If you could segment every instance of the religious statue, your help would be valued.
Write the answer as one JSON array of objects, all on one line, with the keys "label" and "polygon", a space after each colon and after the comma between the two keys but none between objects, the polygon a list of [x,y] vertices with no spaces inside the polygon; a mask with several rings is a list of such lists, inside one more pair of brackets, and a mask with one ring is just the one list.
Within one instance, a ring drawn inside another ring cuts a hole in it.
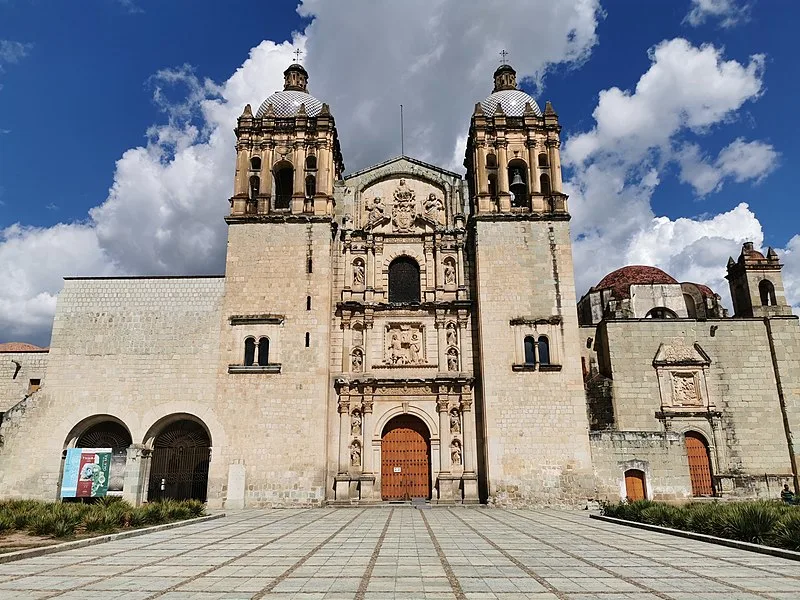
[{"label": "religious statue", "polygon": [[447,353],[447,361],[448,371],[458,371],[458,351],[454,348],[450,348]]},{"label": "religious statue", "polygon": [[352,372],[361,372],[363,367],[363,354],[359,351],[354,351],[352,357]]},{"label": "religious statue", "polygon": [[428,197],[425,202],[425,213],[429,216],[435,220],[439,220],[438,219],[439,212],[443,209],[443,203],[434,193],[430,193]]},{"label": "religious statue", "polygon": [[456,278],[455,267],[452,261],[449,260],[444,263],[444,281],[445,285],[456,285]]},{"label": "religious statue", "polygon": [[459,413],[457,409],[453,409],[450,413],[450,427],[451,433],[460,433],[461,430]]},{"label": "religious statue", "polygon": [[405,179],[401,178],[398,186],[393,194],[392,218],[396,231],[403,232],[409,231],[413,228],[414,220],[416,216],[416,201],[415,192],[406,185]]},{"label": "religious statue", "polygon": [[418,333],[414,331],[411,336],[411,339],[409,345],[409,363],[415,363],[419,362],[419,355],[421,346],[420,343],[420,338]]},{"label": "religious statue", "polygon": [[361,422],[361,418],[360,414],[358,410],[354,410],[351,416],[351,434],[354,436],[360,436],[362,431]]},{"label": "religious statue", "polygon": [[461,448],[460,442],[458,440],[454,440],[452,444],[451,453],[451,460],[453,465],[461,465],[462,461],[462,457]]},{"label": "religious statue", "polygon": [[368,209],[369,215],[369,221],[373,222],[378,221],[382,219],[384,215],[384,208],[382,198],[378,196],[373,199],[372,206]]},{"label": "religious statue", "polygon": [[408,358],[402,347],[402,341],[399,333],[397,332],[392,333],[389,348],[389,359],[392,364],[405,364],[408,362]]},{"label": "religious statue", "polygon": [[365,270],[364,263],[360,260],[356,260],[353,265],[353,287],[363,287],[365,280]]},{"label": "religious statue", "polygon": [[361,464],[361,448],[359,442],[354,442],[351,447],[351,451],[350,455],[351,461],[351,465],[358,468]]},{"label": "religious statue", "polygon": [[348,213],[346,213],[343,218],[342,225],[342,230],[351,230],[352,228],[352,223],[353,219],[351,215]]},{"label": "religious statue", "polygon": [[455,323],[448,323],[446,331],[446,339],[447,345],[452,346],[457,346],[457,331]]}]

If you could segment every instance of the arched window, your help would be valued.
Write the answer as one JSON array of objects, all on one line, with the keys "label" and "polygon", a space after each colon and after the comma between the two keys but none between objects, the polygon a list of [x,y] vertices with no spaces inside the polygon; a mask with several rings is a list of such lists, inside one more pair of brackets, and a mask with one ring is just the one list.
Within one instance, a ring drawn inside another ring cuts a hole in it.
[{"label": "arched window", "polygon": [[244,366],[252,366],[255,361],[255,339],[251,337],[247,337],[245,341]]},{"label": "arched window", "polygon": [[538,156],[538,163],[539,167],[545,167],[545,168],[549,166],[548,161],[548,157],[546,153],[540,153]]},{"label": "arched window", "polygon": [[311,310],[311,306],[312,302],[311,296],[307,296],[306,305],[306,310]]},{"label": "arched window", "polygon": [[549,346],[549,339],[543,335],[538,337],[538,349],[539,363],[542,365],[550,365]]},{"label": "arched window", "polygon": [[535,354],[535,350],[536,342],[534,336],[526,336],[524,340],[524,347],[525,365],[531,366],[535,365],[536,361]]},{"label": "arched window", "polygon": [[258,195],[260,191],[260,178],[257,176],[251,176],[249,182],[250,180],[250,185],[249,196],[250,200],[256,200]]},{"label": "arched window", "polygon": [[490,169],[495,168],[497,168],[497,159],[495,154],[491,153],[486,155],[486,167]]},{"label": "arched window", "polygon": [[420,270],[419,266],[415,260],[406,256],[401,256],[392,261],[389,267],[388,280],[389,278],[389,303],[395,303],[420,302]]},{"label": "arched window", "polygon": [[550,178],[548,174],[542,174],[540,177],[540,190],[543,195],[550,195],[551,191]]},{"label": "arched window", "polygon": [[688,317],[693,319],[697,318],[697,308],[694,299],[690,294],[684,293],[683,296],[687,311]]},{"label": "arched window", "polygon": [[490,198],[495,199],[497,198],[497,180],[495,174],[490,174],[488,177],[488,190]]},{"label": "arched window", "polygon": [[258,366],[267,366],[269,363],[269,347],[270,343],[268,337],[260,337],[258,344]]},{"label": "arched window", "polygon": [[660,319],[672,319],[677,318],[676,313],[669,309],[662,307],[655,307],[646,314],[645,318]]},{"label": "arched window", "polygon": [[509,188],[512,195],[512,206],[517,207],[524,207],[528,206],[528,168],[526,163],[521,159],[515,159],[509,162],[508,171]]},{"label": "arched window", "polygon": [[261,158],[259,157],[252,157],[250,160],[250,166],[251,170],[258,171],[262,170],[261,169]]},{"label": "arched window", "polygon": [[305,165],[306,170],[316,170],[317,168],[317,160],[316,156],[312,155],[309,155],[306,159],[306,167]]},{"label": "arched window", "polygon": [[771,281],[764,279],[759,284],[759,292],[762,306],[774,306],[777,304],[774,286]]},{"label": "arched window", "polygon": [[290,163],[285,161],[277,164],[274,172],[275,182],[275,209],[290,209],[291,199],[294,192],[293,188],[294,170]]},{"label": "arched window", "polygon": [[305,184],[306,188],[305,193],[307,198],[313,197],[316,193],[316,177],[313,175],[309,175],[306,177]]}]

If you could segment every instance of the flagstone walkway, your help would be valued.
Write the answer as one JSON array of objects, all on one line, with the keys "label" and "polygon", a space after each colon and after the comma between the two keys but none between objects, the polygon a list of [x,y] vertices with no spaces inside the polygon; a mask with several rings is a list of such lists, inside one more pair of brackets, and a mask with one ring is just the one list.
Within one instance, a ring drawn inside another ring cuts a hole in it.
[{"label": "flagstone walkway", "polygon": [[740,600],[800,598],[800,563],[591,520],[585,512],[446,508],[423,510],[403,506],[394,508],[240,511],[221,519],[99,545],[0,565],[0,598],[32,598],[140,600],[150,599],[223,600],[245,599],[292,600],[536,599],[601,600]]}]

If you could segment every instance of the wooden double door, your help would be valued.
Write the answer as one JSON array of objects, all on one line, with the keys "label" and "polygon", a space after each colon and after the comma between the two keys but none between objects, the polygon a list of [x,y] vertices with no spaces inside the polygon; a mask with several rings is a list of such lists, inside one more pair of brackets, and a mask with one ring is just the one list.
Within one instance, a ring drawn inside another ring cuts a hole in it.
[{"label": "wooden double door", "polygon": [[430,445],[429,433],[424,423],[419,419],[410,415],[401,415],[391,420],[384,429],[381,446],[381,495],[383,500],[410,500],[414,498],[430,498],[431,492]]},{"label": "wooden double door", "polygon": [[685,441],[693,496],[697,497],[704,496],[713,496],[714,494],[710,455],[708,445],[705,439],[701,434],[693,432],[687,432],[685,435]]}]

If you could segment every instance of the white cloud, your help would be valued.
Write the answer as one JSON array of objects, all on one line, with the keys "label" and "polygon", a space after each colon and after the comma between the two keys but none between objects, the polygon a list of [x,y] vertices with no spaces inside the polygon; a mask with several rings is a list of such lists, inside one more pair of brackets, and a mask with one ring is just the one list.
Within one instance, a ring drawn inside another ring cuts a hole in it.
[{"label": "white cloud", "polygon": [[779,154],[771,144],[759,141],[746,141],[742,138],[738,138],[721,150],[718,156],[713,162],[703,155],[698,144],[688,143],[676,151],[676,158],[680,167],[680,180],[693,186],[696,195],[703,196],[721,189],[726,179],[731,179],[739,183],[751,180],[758,182],[776,169],[779,163]]},{"label": "white cloud", "polygon": [[684,19],[685,22],[693,26],[698,26],[702,24],[707,20],[719,20],[720,27],[729,28],[749,20],[752,3],[738,0],[691,0],[691,9]]},{"label": "white cloud", "polygon": [[[407,152],[423,159],[459,169],[465,147],[463,137],[475,102],[491,93],[491,76],[503,47],[510,51],[516,69],[538,85],[551,64],[580,64],[595,44],[600,0],[540,1],[522,4],[506,0],[488,5],[446,0],[377,3],[371,0],[306,0],[298,10],[314,19],[304,34],[297,34],[292,43],[261,42],[228,80],[221,84],[202,79],[187,65],[157,72],[149,81],[155,104],[164,113],[166,122],[149,128],[146,145],[127,150],[117,162],[113,184],[105,201],[91,211],[87,223],[65,224],[42,230],[14,226],[0,242],[0,255],[25,247],[9,256],[17,267],[12,274],[0,272],[0,330],[4,335],[46,344],[57,291],[65,274],[185,274],[218,273],[223,270],[226,229],[223,218],[229,209],[234,170],[234,125],[246,102],[255,107],[282,84],[282,73],[296,48],[303,50],[310,77],[310,91],[332,106],[350,172],[399,153],[398,104],[405,104]],[[50,255],[67,245],[69,260],[50,261]]]},{"label": "white cloud", "polygon": [[[764,56],[754,54],[746,64],[724,59],[720,50],[709,45],[695,47],[682,38],[662,42],[650,52],[651,64],[632,92],[615,88],[602,91],[594,115],[596,123],[590,130],[567,138],[563,155],[564,163],[572,168],[572,176],[565,186],[571,195],[577,291],[582,294],[606,273],[625,264],[650,264],[659,266],[680,280],[691,280],[707,284],[727,298],[727,284],[723,278],[728,255],[738,256],[742,242],[749,240],[759,245],[764,241],[761,225],[746,203],[721,214],[674,219],[654,215],[650,200],[669,161],[684,158],[684,177],[701,189],[716,189],[726,177],[739,181],[764,177],[769,169],[754,165],[749,155],[775,157],[775,150],[767,144],[736,139],[720,153],[713,165],[703,160],[699,146],[683,145],[683,156],[674,156],[673,149],[687,132],[700,136],[715,125],[732,119],[746,102],[756,100],[762,92]],[[688,169],[689,157],[699,159],[693,172]]]},{"label": "white cloud", "polygon": [[3,73],[5,65],[18,63],[23,58],[28,55],[33,45],[29,43],[22,43],[17,41],[5,40],[0,40],[0,73]]}]

